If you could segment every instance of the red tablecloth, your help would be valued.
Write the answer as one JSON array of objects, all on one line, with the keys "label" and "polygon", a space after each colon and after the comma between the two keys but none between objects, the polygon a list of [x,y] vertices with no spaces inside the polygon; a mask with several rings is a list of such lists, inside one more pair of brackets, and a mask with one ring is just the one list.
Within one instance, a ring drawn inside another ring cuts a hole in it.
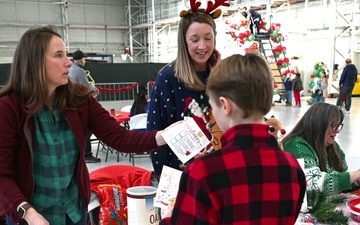
[{"label": "red tablecloth", "polygon": [[[128,122],[130,119],[130,114],[131,113],[118,110],[115,110],[115,115],[113,116],[119,124],[121,123]],[[111,110],[108,110],[108,111],[111,116]]]}]

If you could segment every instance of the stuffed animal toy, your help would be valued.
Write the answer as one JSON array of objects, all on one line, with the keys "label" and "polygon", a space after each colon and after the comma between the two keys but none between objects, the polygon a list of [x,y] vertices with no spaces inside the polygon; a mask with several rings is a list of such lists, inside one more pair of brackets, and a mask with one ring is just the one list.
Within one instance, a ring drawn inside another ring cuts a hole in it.
[{"label": "stuffed animal toy", "polygon": [[[188,117],[192,117],[208,139],[210,140],[210,144],[199,152],[194,158],[198,158],[205,155],[217,150],[221,149],[221,144],[220,142],[222,134],[223,133],[216,122],[211,110],[208,107],[198,103],[196,100],[191,97],[185,98],[185,108],[181,116]],[[179,168],[183,169],[187,166],[182,164]]]},{"label": "stuffed animal toy", "polygon": [[265,123],[269,125],[269,132],[278,140],[279,146],[282,150],[283,148],[281,142],[282,138],[286,135],[286,131],[283,127],[281,121],[274,117],[276,116],[272,115],[268,120],[265,116],[264,119]]}]

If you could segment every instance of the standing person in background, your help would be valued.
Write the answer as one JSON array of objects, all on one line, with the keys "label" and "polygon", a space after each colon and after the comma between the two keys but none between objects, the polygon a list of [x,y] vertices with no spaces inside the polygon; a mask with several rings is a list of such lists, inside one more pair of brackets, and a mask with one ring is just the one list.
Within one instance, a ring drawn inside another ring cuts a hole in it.
[{"label": "standing person in background", "polygon": [[337,101],[336,106],[340,107],[341,105],[342,98],[346,95],[347,104],[346,105],[345,112],[346,114],[350,114],[351,102],[352,91],[353,91],[357,77],[358,72],[356,67],[353,63],[352,65],[352,60],[349,58],[345,60],[346,65],[342,72],[341,77],[339,81],[339,86],[340,92]]},{"label": "standing person in background", "polygon": [[[83,68],[84,67],[86,62],[85,58],[85,54],[80,50],[78,50],[73,53],[73,59],[74,61],[71,67],[70,66],[69,76],[72,80],[81,84],[85,86],[89,91],[93,91],[94,93],[94,97],[95,97],[99,94],[99,90],[95,87],[91,85],[89,81],[85,71]],[[90,130],[87,130],[85,157],[86,162],[89,163],[97,163],[101,162],[101,159],[99,158],[94,157],[92,153],[92,147],[90,139],[91,139],[92,134]]]},{"label": "standing person in background", "polygon": [[237,54],[233,55],[220,62],[211,73],[207,85],[207,91],[216,121],[224,132],[221,139],[222,149],[197,159],[186,167],[180,179],[179,189],[172,215],[170,216],[171,208],[165,213],[165,217],[159,225],[225,225],[245,224],[268,225],[287,225],[294,224],[301,208],[306,189],[306,181],[305,176],[296,158],[291,154],[281,150],[275,137],[269,133],[269,126],[263,123],[264,116],[270,111],[272,104],[273,90],[272,81],[273,77],[267,62],[260,56],[253,53],[248,53],[244,56]]},{"label": "standing person in background", "polygon": [[284,83],[285,88],[287,95],[287,101],[286,106],[292,106],[292,81],[290,75],[291,74],[288,74],[286,79]]},{"label": "standing person in background", "polygon": [[312,92],[311,97],[315,98],[314,99],[314,100],[313,104],[314,103],[320,102],[321,96],[322,96],[320,86],[321,88],[321,79],[317,77],[315,78],[314,79],[314,86],[312,90],[313,94]]},{"label": "standing person in background", "polygon": [[326,71],[322,71],[324,72],[321,72],[321,79],[322,95],[320,101],[323,102],[325,102],[325,98],[329,97],[328,96],[328,90],[327,92],[328,86],[328,77],[326,73]]},{"label": "standing person in background", "polygon": [[90,130],[103,142],[113,148],[128,153],[133,152],[140,153],[145,152],[165,144],[161,131],[155,131],[144,132],[127,130],[121,126],[117,122],[101,105],[94,97],[94,91],[87,90],[84,86],[69,79],[69,69],[72,64],[67,55],[65,44],[53,26],[31,28],[25,32],[20,39],[15,51],[8,81],[4,87],[0,89],[0,153],[0,209],[5,211],[7,218],[7,225],[21,224],[26,225],[86,225],[87,210],[90,199],[90,187],[89,174],[85,161],[86,129]]},{"label": "standing person in background", "polygon": [[[200,123],[199,125],[207,135],[215,130],[214,124],[211,120],[212,116],[208,101],[208,97],[205,92],[205,87],[210,71],[220,59],[220,53],[215,49],[216,29],[215,19],[221,15],[221,10],[217,9],[211,13],[192,5],[191,9],[180,13],[180,20],[178,32],[178,49],[177,58],[160,70],[151,94],[149,106],[147,130],[159,129],[184,119],[184,115],[199,119]],[[150,152],[153,167],[156,174],[160,175],[164,165],[177,169],[182,169],[182,163],[172,151],[168,145]],[[218,141],[218,137],[210,138]],[[201,108],[197,111],[193,108]]]},{"label": "standing person in background", "polygon": [[292,80],[292,88],[294,93],[295,103],[295,107],[301,107],[301,104],[300,91],[304,90],[303,89],[303,84],[301,78],[301,74],[299,73],[295,73],[296,77]]},{"label": "standing person in background", "polygon": [[327,84],[326,72],[322,71],[324,72],[321,72],[321,78],[316,78],[314,79],[315,85],[313,89],[314,99],[314,103],[321,102],[325,102],[325,99],[324,94],[326,97],[327,91],[326,92]]},{"label": "standing person in background", "polygon": [[84,69],[83,69],[85,65],[86,61],[85,57],[87,56],[80,50],[78,50],[73,53],[73,61],[74,61],[70,69],[69,75],[71,79],[85,86],[86,86],[87,89],[91,91],[94,91],[94,97],[95,97],[99,94],[99,90],[94,86],[90,83],[86,73]]},{"label": "standing person in background", "polygon": [[[243,7],[242,10],[242,15],[247,18],[250,22],[250,30],[252,34],[256,35],[256,34],[260,34],[260,23],[261,19],[262,19],[260,14],[259,13],[255,11],[250,9],[248,11],[247,7]],[[256,33],[255,32],[253,26],[254,28],[254,24],[256,27]]]},{"label": "standing person in background", "polygon": [[131,108],[130,113],[130,117],[135,115],[143,113],[147,113],[149,109],[148,98],[147,94],[143,91],[140,91],[142,92],[136,94],[136,97]]},{"label": "standing person in background", "polygon": [[319,189],[328,195],[336,195],[343,191],[359,189],[360,185],[360,169],[351,172],[347,172],[348,168],[345,158],[345,155],[343,151],[335,140],[336,136],[342,129],[344,116],[343,111],[334,105],[320,102],[311,106],[298,122],[293,129],[282,141],[283,146],[285,151],[289,152],[298,158],[303,158],[305,163],[305,173],[307,180],[307,190]]}]

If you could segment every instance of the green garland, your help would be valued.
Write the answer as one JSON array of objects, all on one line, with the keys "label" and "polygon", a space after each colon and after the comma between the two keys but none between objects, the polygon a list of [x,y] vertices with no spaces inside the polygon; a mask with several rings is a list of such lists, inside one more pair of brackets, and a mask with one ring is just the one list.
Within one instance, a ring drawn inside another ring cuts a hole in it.
[{"label": "green garland", "polygon": [[338,204],[345,204],[347,197],[339,195],[333,196],[328,197],[324,192],[317,190],[312,190],[307,192],[307,199],[309,208],[309,212],[317,218],[318,222],[322,223],[338,225],[347,225],[348,223],[349,217],[345,215],[343,211],[335,210]]}]

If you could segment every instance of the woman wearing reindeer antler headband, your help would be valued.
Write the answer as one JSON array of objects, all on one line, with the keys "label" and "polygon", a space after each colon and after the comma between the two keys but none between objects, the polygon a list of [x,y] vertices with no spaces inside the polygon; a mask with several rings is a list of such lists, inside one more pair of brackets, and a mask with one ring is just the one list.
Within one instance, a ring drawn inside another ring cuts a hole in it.
[{"label": "woman wearing reindeer antler headband", "polygon": [[[184,10],[180,12],[181,19],[179,24],[178,33],[178,51],[177,58],[160,70],[150,97],[147,130],[154,130],[162,127],[166,127],[171,124],[184,119],[184,115],[193,117],[204,131],[210,140],[215,140],[206,150],[206,153],[218,148],[216,145],[220,137],[216,137],[220,132],[215,135],[213,133],[219,130],[214,125],[214,121],[211,115],[210,108],[205,90],[206,82],[211,70],[220,59],[220,54],[215,48],[216,40],[216,25],[214,19],[218,18],[221,14],[221,9],[216,9],[220,6],[229,6],[229,1],[209,1],[206,9],[199,9],[201,2],[194,0],[190,0],[191,10]],[[182,169],[182,164],[177,157],[168,146],[157,149],[150,153],[155,174],[160,175],[164,165],[177,169]],[[195,102],[201,107],[202,115],[194,115],[191,111],[189,103],[193,103]]]}]

